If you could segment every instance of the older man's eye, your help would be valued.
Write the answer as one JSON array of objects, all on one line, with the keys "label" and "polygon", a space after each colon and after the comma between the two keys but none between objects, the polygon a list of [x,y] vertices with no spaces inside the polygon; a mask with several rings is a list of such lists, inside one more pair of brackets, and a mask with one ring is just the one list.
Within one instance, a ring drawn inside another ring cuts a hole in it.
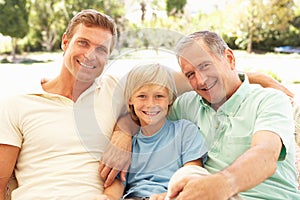
[{"label": "older man's eye", "polygon": [[185,76],[189,79],[193,77],[195,73],[196,72],[188,72],[190,73],[186,73]]}]

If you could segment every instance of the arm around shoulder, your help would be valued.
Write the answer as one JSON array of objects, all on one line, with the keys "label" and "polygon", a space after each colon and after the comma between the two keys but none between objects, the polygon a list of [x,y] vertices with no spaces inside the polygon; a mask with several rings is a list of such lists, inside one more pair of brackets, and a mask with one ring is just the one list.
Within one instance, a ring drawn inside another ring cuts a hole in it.
[{"label": "arm around shoulder", "polygon": [[249,79],[249,82],[253,84],[259,84],[263,87],[268,88],[273,88],[279,90],[283,92],[288,96],[291,98],[294,98],[294,94],[283,85],[269,75],[265,74],[261,72],[248,72],[246,73]]}]

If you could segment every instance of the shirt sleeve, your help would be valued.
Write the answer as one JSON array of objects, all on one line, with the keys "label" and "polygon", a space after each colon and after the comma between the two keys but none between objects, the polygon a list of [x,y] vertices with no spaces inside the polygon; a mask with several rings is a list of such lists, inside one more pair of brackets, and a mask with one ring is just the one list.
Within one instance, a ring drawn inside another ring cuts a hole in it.
[{"label": "shirt sleeve", "polygon": [[190,161],[192,161],[201,158],[203,163],[205,162],[207,158],[207,154],[208,150],[205,144],[205,142],[197,126],[191,122],[186,120],[181,120],[185,123],[182,127],[183,134],[182,137],[182,163],[184,164]]},{"label": "shirt sleeve", "polygon": [[292,106],[287,96],[281,92],[276,91],[270,88],[270,95],[266,96],[262,99],[258,108],[256,124],[255,125],[254,133],[258,131],[264,130],[271,131],[277,134],[281,138],[283,145],[280,155],[279,160],[284,160],[286,155],[289,151],[290,148],[293,148],[294,138],[294,130],[293,115],[293,111]]},{"label": "shirt sleeve", "polygon": [[2,102],[1,101],[0,110],[0,144],[5,144],[14,146],[21,147],[22,141],[22,133],[21,133],[18,121],[18,114],[16,106],[15,98],[12,97],[8,99]]}]

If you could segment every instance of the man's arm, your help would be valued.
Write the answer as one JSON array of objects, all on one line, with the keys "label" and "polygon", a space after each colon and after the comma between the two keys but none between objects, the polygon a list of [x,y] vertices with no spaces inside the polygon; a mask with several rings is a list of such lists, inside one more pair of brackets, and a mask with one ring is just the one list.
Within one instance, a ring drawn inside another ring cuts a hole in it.
[{"label": "man's arm", "polygon": [[265,74],[261,72],[246,72],[247,75],[249,79],[249,82],[255,84],[259,84],[263,87],[268,88],[273,88],[281,91],[285,93],[285,94],[291,98],[294,98],[294,94],[283,85],[269,75]]},{"label": "man's arm", "polygon": [[20,149],[17,147],[9,145],[0,144],[0,189],[0,200],[4,200],[6,192],[7,184],[13,172],[15,165]]},{"label": "man's arm", "polygon": [[101,158],[98,172],[99,171],[101,178],[105,180],[104,187],[107,187],[111,185],[120,171],[121,171],[120,177],[121,181],[125,181],[126,173],[131,161],[132,135],[137,132],[139,127],[134,123],[129,114],[127,114],[120,118],[115,126],[110,143],[107,147]]},{"label": "man's arm", "polygon": [[[177,196],[176,200],[191,199],[196,199],[200,196],[204,199],[227,199],[238,193],[252,188],[262,182],[274,173],[276,169],[276,165],[282,146],[281,138],[275,133],[268,131],[260,131],[254,134],[251,145],[251,148],[242,155],[233,163],[225,169],[215,174],[193,179],[186,179],[172,188],[170,198]],[[214,188],[219,188],[217,193]]]}]

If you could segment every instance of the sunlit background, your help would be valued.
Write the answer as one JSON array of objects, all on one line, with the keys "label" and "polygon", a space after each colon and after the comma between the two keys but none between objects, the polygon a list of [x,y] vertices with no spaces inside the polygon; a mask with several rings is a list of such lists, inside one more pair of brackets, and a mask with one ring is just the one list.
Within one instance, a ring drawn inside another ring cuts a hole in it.
[{"label": "sunlit background", "polygon": [[[60,72],[62,54],[60,48],[61,37],[69,20],[77,11],[87,8],[93,8],[103,12],[115,19],[119,29],[120,36],[118,45],[111,58],[110,64],[106,73],[124,73],[141,60],[157,60],[179,71],[178,64],[171,50],[176,43],[178,34],[182,35],[205,29],[218,32],[235,52],[237,59],[237,66],[239,70],[248,71],[262,71],[270,75],[292,90],[298,99],[300,95],[300,77],[299,73],[300,61],[300,6],[300,0],[167,0],[80,0],[21,0],[17,2],[6,0],[0,0],[0,100],[9,95],[33,91],[35,87],[42,77],[52,78]],[[290,47],[294,50],[299,50],[294,52],[274,52],[277,47]]]}]

